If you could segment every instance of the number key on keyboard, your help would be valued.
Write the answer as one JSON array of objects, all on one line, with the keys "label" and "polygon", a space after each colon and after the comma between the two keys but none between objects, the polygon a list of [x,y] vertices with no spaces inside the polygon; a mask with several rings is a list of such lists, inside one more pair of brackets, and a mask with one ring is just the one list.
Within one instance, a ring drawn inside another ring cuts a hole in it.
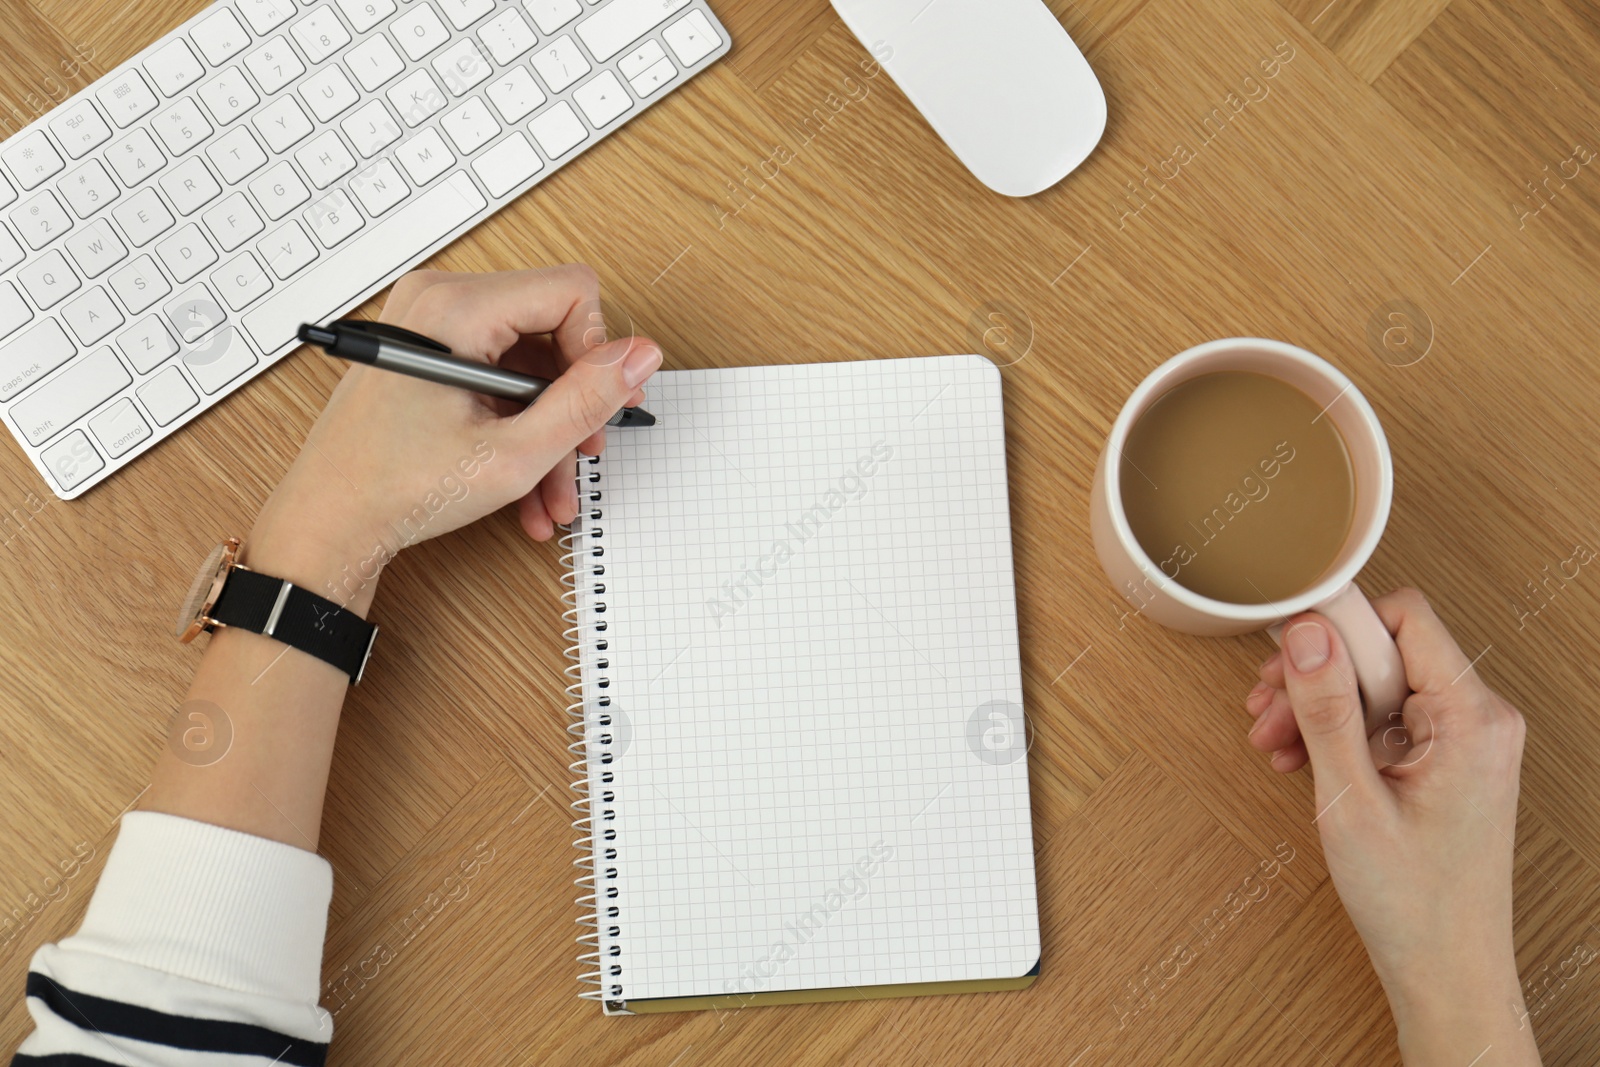
[{"label": "number key on keyboard", "polygon": [[96,97],[118,128],[125,128],[156,107],[158,100],[137,70],[128,69],[112,77],[96,91]]},{"label": "number key on keyboard", "polygon": [[30,444],[39,445],[132,383],[132,378],[109,347],[102,347],[71,365],[51,380],[35,388],[11,406],[9,414]]},{"label": "number key on keyboard", "polygon": [[165,158],[155,144],[148,131],[142,127],[136,129],[110,147],[106,154],[124,187],[131,188],[159,171],[165,162]]},{"label": "number key on keyboard", "polygon": [[198,397],[177,366],[166,368],[134,391],[158,425],[165,426],[198,404]]},{"label": "number key on keyboard", "polygon": [[179,156],[209,137],[213,129],[202,113],[197,103],[191,98],[185,97],[166,110],[157,114],[152,123],[171,156]]},{"label": "number key on keyboard", "polygon": [[232,66],[202,85],[198,91],[198,95],[215,121],[220,125],[226,125],[255,106],[260,99],[238,66]]},{"label": "number key on keyboard", "polygon": [[449,33],[432,7],[426,3],[421,3],[391,24],[390,28],[408,57],[414,62],[419,60],[449,40]]},{"label": "number key on keyboard", "polygon": [[35,250],[42,248],[69,230],[73,221],[50,190],[43,190],[18,205],[10,214],[11,221],[28,245]]},{"label": "number key on keyboard", "polygon": [[45,180],[63,169],[64,163],[47,136],[42,130],[36,130],[25,135],[8,141],[0,156],[15,176],[24,191],[33,189]]},{"label": "number key on keyboard", "polygon": [[396,11],[394,0],[338,0],[339,5],[357,33],[365,33],[384,19]]},{"label": "number key on keyboard", "polygon": [[64,177],[58,184],[59,190],[80,218],[87,218],[117,198],[119,192],[115,183],[106,172],[99,160],[89,159]]},{"label": "number key on keyboard", "polygon": [[96,286],[64,306],[61,315],[81,344],[86,347],[98,341],[123,323],[123,317],[102,287]]},{"label": "number key on keyboard", "polygon": [[34,258],[18,270],[17,277],[35,304],[42,310],[50,308],[81,287],[81,283],[58,250],[50,249],[42,255]]},{"label": "number key on keyboard", "polygon": [[49,123],[50,128],[71,158],[77,159],[110,138],[112,132],[89,99],[82,99],[53,115]]},{"label": "number key on keyboard", "polygon": [[111,214],[124,233],[135,246],[142,246],[170,228],[175,220],[154,190],[147,188],[136,193],[113,209]]},{"label": "number key on keyboard", "polygon": [[183,40],[179,37],[146,56],[143,62],[144,69],[164,96],[171,97],[196,82],[204,73],[204,68]]},{"label": "number key on keyboard", "polygon": [[103,218],[94,220],[73,234],[64,242],[64,246],[83,275],[88,278],[95,278],[126,257],[127,249],[108,223]]},{"label": "number key on keyboard", "polygon": [[116,341],[118,347],[140,374],[147,374],[178,351],[178,345],[157,315],[151,315],[142,319],[119,335]]},{"label": "number key on keyboard", "polygon": [[278,34],[244,58],[245,63],[265,93],[274,94],[305,72],[305,67],[284,36]]},{"label": "number key on keyboard", "polygon": [[324,4],[317,7],[291,27],[291,31],[312,64],[319,64],[351,41],[350,36],[330,7]]},{"label": "number key on keyboard", "polygon": [[113,290],[132,314],[139,314],[172,291],[171,285],[148,255],[141,255],[132,262],[113,273],[110,277],[109,282]]}]

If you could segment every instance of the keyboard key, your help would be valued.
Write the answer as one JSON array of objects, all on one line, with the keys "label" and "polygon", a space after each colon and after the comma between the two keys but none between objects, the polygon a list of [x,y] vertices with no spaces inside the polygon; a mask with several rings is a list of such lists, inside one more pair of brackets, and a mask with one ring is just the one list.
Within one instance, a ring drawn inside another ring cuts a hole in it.
[{"label": "keyboard key", "polygon": [[217,261],[217,255],[196,225],[191,223],[181,228],[156,246],[156,254],[175,280],[180,283],[188,281]]},{"label": "keyboard key", "polygon": [[250,53],[243,62],[265,93],[274,94],[305,72],[305,67],[284,36],[278,34]]},{"label": "keyboard key", "polygon": [[164,111],[157,114],[152,121],[153,126],[172,157],[180,155],[209,137],[213,129],[194,100],[186,97]]},{"label": "keyboard key", "polygon": [[342,190],[336,190],[314,203],[301,214],[319,241],[325,248],[333,248],[360,229],[364,224],[358,211]]},{"label": "keyboard key", "polygon": [[344,58],[351,71],[366,92],[372,92],[404,70],[404,62],[384,35],[377,34],[348,52]]},{"label": "keyboard key", "polygon": [[136,389],[135,393],[158,425],[168,425],[181,415],[195,407],[199,398],[178,367],[174,366],[163,371]]},{"label": "keyboard key", "polygon": [[432,60],[432,65],[452,96],[459,96],[488,78],[493,71],[493,67],[471,38],[463,38]]},{"label": "keyboard key", "polygon": [[35,388],[10,407],[9,414],[30,444],[38,445],[49,439],[132,383],[131,377],[109,347],[102,347],[72,364],[49,381]]},{"label": "keyboard key", "polygon": [[164,305],[163,311],[180,341],[186,344],[191,344],[208,334],[227,319],[226,313],[204,285],[195,285]]},{"label": "keyboard key", "polygon": [[198,95],[217,124],[226,125],[255,106],[260,99],[239,67],[232,66],[202,85],[198,91]]},{"label": "keyboard key", "polygon": [[614,0],[610,4],[600,9],[577,25],[577,32],[597,60],[604,63],[676,12],[688,6],[691,0]]},{"label": "keyboard key", "polygon": [[632,108],[633,100],[612,71],[606,70],[573,92],[573,97],[596,129],[601,129]]},{"label": "keyboard key", "polygon": [[529,125],[530,130],[547,156],[552,159],[557,159],[584,141],[588,135],[588,131],[568,102],[561,101],[532,120]]},{"label": "keyboard key", "polygon": [[396,11],[394,0],[338,0],[339,6],[357,33],[365,33]]},{"label": "keyboard key", "polygon": [[367,215],[374,218],[391,209],[409,195],[409,190],[390,161],[384,158],[351,179],[350,189],[361,203]]},{"label": "keyboard key", "polygon": [[269,291],[273,283],[250,252],[243,252],[210,275],[211,282],[231,310],[238,311]]},{"label": "keyboard key", "polygon": [[96,452],[82,431],[75,431],[41,453],[41,461],[64,491],[69,491],[103,469],[106,463]]},{"label": "keyboard key", "polygon": [[107,151],[106,155],[123,186],[130,189],[161,169],[166,161],[147,130],[139,127],[112,145]]},{"label": "keyboard key", "polygon": [[545,102],[546,97],[527,68],[519,66],[508,71],[501,77],[486,87],[485,94],[494,105],[506,123],[515,124]]},{"label": "keyboard key", "polygon": [[362,158],[370,158],[400,137],[401,129],[380,100],[369,101],[341,123],[341,128]]},{"label": "keyboard key", "polygon": [[158,99],[136,69],[128,69],[111,77],[106,83],[96,90],[96,98],[118,128],[125,128],[156,107]]},{"label": "keyboard key", "polygon": [[438,0],[439,5],[452,25],[460,32],[494,9],[494,0]]},{"label": "keyboard key", "polygon": [[221,187],[212,175],[203,160],[198,157],[192,157],[162,176],[159,181],[161,187],[181,215],[190,215],[220,195]]},{"label": "keyboard key", "polygon": [[295,153],[295,157],[316,188],[323,189],[355,168],[355,160],[334,131],[328,129]]},{"label": "keyboard key", "polygon": [[327,256],[245,314],[241,324],[263,352],[273,352],[294,341],[301,322],[321,322],[369,290],[375,280],[394,270],[397,263],[408,262],[428,250],[481,212],[487,205],[467,175],[459,171],[424,194],[415,197],[337,252]]},{"label": "keyboard key", "polygon": [[250,183],[248,187],[251,194],[262,208],[268,219],[279,220],[291,210],[309,199],[309,192],[289,162],[280,160],[261,176]]},{"label": "keyboard key", "polygon": [[500,127],[481,98],[474,97],[443,117],[440,124],[457,150],[463,154],[470,154],[500,134]]},{"label": "keyboard key", "polygon": [[714,51],[722,44],[722,40],[703,13],[696,10],[666,29],[662,34],[684,67],[692,66]]},{"label": "keyboard key", "polygon": [[0,151],[0,155],[24,191],[34,189],[42,182],[63,169],[65,163],[42,129],[34,131],[8,141]]},{"label": "keyboard key", "polygon": [[577,0],[524,0],[524,6],[535,21],[540,31],[548,35],[565,25],[580,14],[582,8]]},{"label": "keyboard key", "polygon": [[337,66],[331,66],[317,72],[300,84],[300,95],[319,122],[331,122],[336,115],[355,104],[361,97],[356,88]]},{"label": "keyboard key", "polygon": [[111,137],[111,130],[89,99],[82,99],[54,114],[49,123],[51,131],[61,143],[69,157],[76,160]]},{"label": "keyboard key", "polygon": [[140,314],[171,292],[171,285],[148,255],[142,255],[113,273],[109,280],[112,289],[131,314]]},{"label": "keyboard key", "polygon": [[227,327],[192,351],[184,354],[182,360],[204,392],[213,394],[254,366],[258,361],[244,338],[232,327]]},{"label": "keyboard key", "polygon": [[221,7],[195,25],[190,32],[191,37],[211,66],[218,66],[239,53],[249,44],[250,35],[229,8]]},{"label": "keyboard key", "polygon": [[85,278],[95,278],[123,260],[127,254],[127,249],[104,218],[94,220],[67,238],[63,245]]},{"label": "keyboard key", "polygon": [[238,183],[266,163],[268,157],[247,127],[241,126],[224,135],[206,148],[206,154],[221,175],[223,182],[231,185]]},{"label": "keyboard key", "polygon": [[665,53],[660,43],[654,40],[648,40],[640,46],[622,57],[618,62],[618,69],[623,77],[631,81],[665,57]]},{"label": "keyboard key", "polygon": [[58,250],[52,249],[30,261],[18,271],[17,277],[37,307],[43,310],[50,308],[81,287],[81,283]]},{"label": "keyboard key", "polygon": [[14,238],[6,227],[0,224],[0,271],[5,271],[23,260],[25,254],[20,243]]},{"label": "keyboard key", "polygon": [[350,42],[350,36],[331,8],[323,3],[293,25],[291,32],[312,64],[319,64]]},{"label": "keyboard key", "polygon": [[678,73],[670,60],[663,58],[638,76],[630,80],[630,84],[637,95],[642,98],[648,97],[672,81]]},{"label": "keyboard key", "polygon": [[0,208],[7,206],[16,199],[17,193],[6,178],[0,174]]},{"label": "keyboard key", "polygon": [[150,315],[140,320],[117,337],[116,344],[138,373],[147,374],[178,351],[178,345],[158,316]]},{"label": "keyboard key", "polygon": [[539,171],[543,165],[536,152],[523,134],[518,131],[494,146],[473,162],[472,167],[491,195],[497,198],[505,195]]},{"label": "keyboard key", "polygon": [[[532,58],[532,64],[552,92],[560,93],[588,73],[591,68],[575,41],[569,36],[562,36],[536,52]],[[612,0],[617,3],[623,0]]]},{"label": "keyboard key", "polygon": [[280,279],[287,279],[315,260],[318,255],[317,249],[298,222],[291,221],[257,243],[256,249],[273,273]]},{"label": "keyboard key", "polygon": [[49,190],[43,190],[18,205],[10,214],[11,221],[28,245],[35,250],[43,247],[69,230],[73,224],[71,219],[56,197]]},{"label": "keyboard key", "polygon": [[0,282],[0,339],[7,337],[33,318],[33,313],[14,285],[8,281]]},{"label": "keyboard key", "polygon": [[264,224],[243,193],[237,191],[224,198],[217,206],[202,214],[202,222],[222,251],[232,251],[264,230]]},{"label": "keyboard key", "polygon": [[507,9],[488,22],[477,31],[477,35],[489,51],[496,63],[503,66],[509,64],[534,46],[537,41],[537,36],[521,15],[513,9]]},{"label": "keyboard key", "polygon": [[313,125],[292,96],[286,96],[264,108],[250,120],[266,141],[270,150],[275,153],[282,154],[312,131]]},{"label": "keyboard key", "polygon": [[133,246],[142,246],[168,230],[174,223],[174,218],[154,190],[148,188],[138,192],[112,210],[112,216]]},{"label": "keyboard key", "polygon": [[0,347],[0,401],[9,400],[37,380],[68,361],[77,353],[77,347],[55,319],[46,319]]},{"label": "keyboard key", "polygon": [[237,0],[237,5],[256,35],[263,36],[271,30],[281,25],[293,15],[295,10],[291,0]]},{"label": "keyboard key", "polygon": [[135,407],[131,399],[123,398],[89,420],[88,427],[100,445],[111,458],[118,458],[152,436],[152,431]]},{"label": "keyboard key", "polygon": [[385,93],[406,127],[415,127],[433,114],[443,109],[448,101],[427,70],[419,69],[412,72]]},{"label": "keyboard key", "polygon": [[416,186],[421,186],[431,181],[451,168],[455,161],[436,129],[429,128],[416,135],[396,150],[395,154]]},{"label": "keyboard key", "polygon": [[62,309],[61,316],[66,322],[81,345],[87,346],[99,340],[123,323],[123,318],[104,288],[96,286],[68,303]]},{"label": "keyboard key", "polygon": [[392,23],[389,28],[410,60],[416,62],[449,40],[449,33],[430,4],[422,3]]},{"label": "keyboard key", "polygon": [[206,71],[182,38],[176,39],[148,54],[143,61],[143,67],[157,88],[164,96],[171,97],[198,81]]},{"label": "keyboard key", "polygon": [[57,187],[79,218],[87,218],[120,196],[118,188],[98,159],[91,159],[63,177]]}]

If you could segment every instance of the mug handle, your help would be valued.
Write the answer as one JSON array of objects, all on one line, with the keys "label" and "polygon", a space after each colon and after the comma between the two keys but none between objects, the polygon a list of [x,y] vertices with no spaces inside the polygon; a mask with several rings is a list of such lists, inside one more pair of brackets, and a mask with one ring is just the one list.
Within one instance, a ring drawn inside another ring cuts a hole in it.
[{"label": "mug handle", "polygon": [[[1362,591],[1352,581],[1332,597],[1311,609],[1328,618],[1339,632],[1353,662],[1366,713],[1366,727],[1369,736],[1398,721],[1398,714],[1410,691],[1402,659],[1393,638]],[[1281,623],[1271,628],[1271,636],[1281,647],[1283,627]]]}]

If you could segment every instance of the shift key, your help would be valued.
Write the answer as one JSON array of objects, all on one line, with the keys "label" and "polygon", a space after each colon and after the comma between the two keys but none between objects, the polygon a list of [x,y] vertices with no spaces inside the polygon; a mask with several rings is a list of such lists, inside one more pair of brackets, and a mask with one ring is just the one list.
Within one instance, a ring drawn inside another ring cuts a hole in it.
[{"label": "shift key", "polygon": [[30,444],[39,445],[53,436],[130,384],[133,380],[109,347],[103,347],[91,353],[11,406],[9,415]]}]

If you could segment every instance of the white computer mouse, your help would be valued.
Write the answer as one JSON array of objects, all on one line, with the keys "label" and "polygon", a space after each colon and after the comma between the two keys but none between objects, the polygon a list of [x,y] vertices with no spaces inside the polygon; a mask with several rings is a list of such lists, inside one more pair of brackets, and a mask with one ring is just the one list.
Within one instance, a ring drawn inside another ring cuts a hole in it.
[{"label": "white computer mouse", "polygon": [[1031,196],[1059,182],[1090,154],[1104,131],[1107,115],[1104,92],[1084,56],[1042,0],[831,0],[836,11],[969,170],[992,190],[1013,197]]}]

